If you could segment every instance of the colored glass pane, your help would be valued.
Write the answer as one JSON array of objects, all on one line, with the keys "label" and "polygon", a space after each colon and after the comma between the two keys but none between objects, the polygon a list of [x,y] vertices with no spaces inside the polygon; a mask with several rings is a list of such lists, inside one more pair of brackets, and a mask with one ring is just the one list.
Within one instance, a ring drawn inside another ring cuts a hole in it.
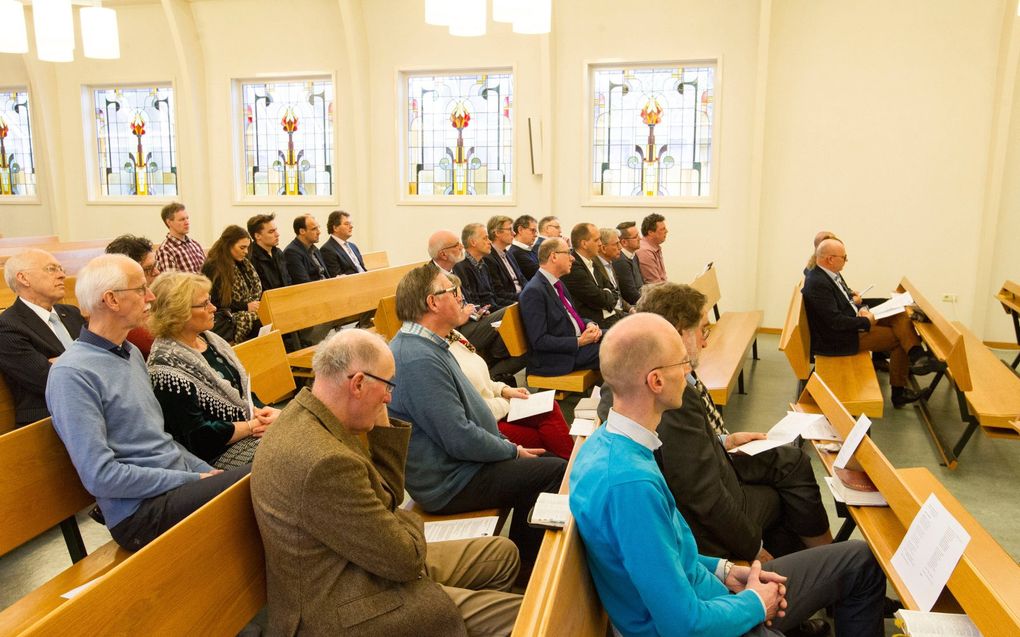
[{"label": "colored glass pane", "polygon": [[102,88],[93,90],[94,111],[99,173],[99,189],[105,196],[173,196],[178,194],[177,153],[176,130],[174,116],[175,103],[173,89],[167,86],[126,88]]},{"label": "colored glass pane", "polygon": [[28,91],[24,89],[9,89],[0,91],[0,197],[36,196],[35,160],[33,152]]}]

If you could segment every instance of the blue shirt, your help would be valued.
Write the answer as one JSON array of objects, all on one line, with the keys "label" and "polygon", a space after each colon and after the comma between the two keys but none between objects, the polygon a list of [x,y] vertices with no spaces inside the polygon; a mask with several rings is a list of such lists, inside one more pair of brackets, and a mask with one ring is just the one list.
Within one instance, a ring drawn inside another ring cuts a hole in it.
[{"label": "blue shirt", "polygon": [[653,448],[658,442],[656,435],[611,409],[605,426],[597,429],[579,451],[570,475],[570,507],[585,545],[589,568],[601,600],[617,630],[623,635],[648,637],[662,635],[720,637],[742,635],[765,619],[765,610],[758,595],[749,589],[733,595],[714,573],[723,561],[698,554],[696,542],[654,460]]}]

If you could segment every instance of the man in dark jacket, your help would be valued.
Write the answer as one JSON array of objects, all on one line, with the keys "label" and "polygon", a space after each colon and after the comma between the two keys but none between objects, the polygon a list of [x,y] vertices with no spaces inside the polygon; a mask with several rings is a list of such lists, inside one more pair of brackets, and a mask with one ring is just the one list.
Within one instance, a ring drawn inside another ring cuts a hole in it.
[{"label": "man in dark jacket", "polygon": [[279,234],[275,220],[275,214],[259,214],[250,218],[247,223],[247,229],[255,244],[249,253],[249,257],[260,279],[263,291],[291,285],[292,281],[288,270],[283,251],[278,248]]},{"label": "man in dark jacket", "polygon": [[328,274],[323,257],[315,244],[319,241],[320,227],[312,215],[301,215],[294,220],[293,227],[296,237],[284,250],[284,254],[292,282],[296,284],[319,280],[327,278]]}]

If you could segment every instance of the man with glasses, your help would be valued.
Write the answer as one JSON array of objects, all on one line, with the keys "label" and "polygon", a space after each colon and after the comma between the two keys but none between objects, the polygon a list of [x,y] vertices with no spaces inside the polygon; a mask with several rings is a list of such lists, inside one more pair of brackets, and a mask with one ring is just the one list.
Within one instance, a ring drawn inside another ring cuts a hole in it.
[{"label": "man with glasses", "polygon": [[585,319],[598,324],[608,330],[628,312],[629,306],[625,308],[619,291],[612,282],[606,268],[600,258],[602,247],[601,233],[595,225],[590,223],[576,224],[571,233],[574,262],[570,270],[562,279],[574,302],[578,313]]},{"label": "man with glasses", "polygon": [[817,610],[833,605],[837,636],[879,637],[885,633],[882,614],[886,580],[864,541],[850,541],[802,551],[762,565],[757,559],[748,567],[702,554],[655,461],[654,453],[660,446],[660,418],[686,403],[684,378],[691,370],[683,339],[666,319],[649,313],[639,313],[623,319],[608,333],[602,348],[602,375],[616,393],[605,423],[590,436],[577,455],[570,476],[570,508],[583,541],[595,587],[618,635],[711,635],[719,637],[788,635]]},{"label": "man with glasses", "polygon": [[618,259],[613,260],[613,269],[618,281],[622,297],[629,303],[636,304],[640,296],[640,292],[644,283],[636,253],[640,246],[641,239],[635,222],[631,221],[625,221],[617,225],[617,229],[620,233],[620,255]]},{"label": "man with glasses", "polygon": [[527,282],[516,261],[506,253],[514,238],[511,218],[503,215],[498,215],[490,218],[487,224],[488,237],[491,242],[491,251],[485,256],[484,261],[487,267],[496,302],[501,308],[517,302],[519,293]]},{"label": "man with glasses", "polygon": [[525,279],[530,280],[535,274],[539,268],[537,253],[533,249],[537,239],[537,223],[534,217],[527,215],[522,215],[513,222],[514,238],[511,245],[507,250],[508,255],[516,262]]},{"label": "man with glasses", "polygon": [[518,554],[511,541],[499,536],[426,544],[421,518],[401,508],[411,423],[388,416],[387,404],[407,379],[397,375],[393,356],[380,336],[356,329],[340,332],[321,345],[313,358],[314,382],[295,397],[264,436],[253,465],[251,485],[253,506],[265,547],[267,566],[269,633],[290,634],[298,627],[310,634],[437,635],[510,634],[522,597],[508,592],[518,571]]},{"label": "man with glasses", "polygon": [[[147,238],[126,234],[116,238],[108,244],[105,250],[106,254],[124,254],[139,263],[143,270],[147,284],[151,285],[160,272],[155,260],[153,245]],[[130,331],[126,339],[139,348],[143,358],[147,360],[154,341],[154,337],[146,325],[142,325]]]},{"label": "man with glasses", "polygon": [[0,314],[0,368],[7,382],[14,400],[16,425],[20,426],[48,417],[44,394],[48,375],[53,364],[78,336],[85,322],[77,307],[59,303],[65,296],[65,272],[60,263],[46,251],[32,249],[13,256],[7,260],[4,269],[5,282],[16,295],[14,303]]},{"label": "man with glasses", "polygon": [[557,216],[546,216],[539,220],[537,225],[538,231],[538,236],[532,248],[537,251],[543,241],[549,238],[561,238],[561,225]]},{"label": "man with glasses", "polygon": [[447,276],[428,264],[406,273],[396,290],[396,314],[405,324],[389,344],[396,362],[397,384],[389,411],[396,417],[413,423],[407,460],[407,490],[419,505],[429,513],[452,514],[494,507],[515,509],[508,534],[520,550],[525,573],[529,571],[541,543],[543,531],[527,526],[527,516],[540,492],[557,492],[565,470],[565,461],[540,449],[519,447],[501,435],[491,409],[461,369],[446,340],[451,331],[463,323],[472,306],[465,307],[455,287]]},{"label": "man with glasses", "polygon": [[903,313],[881,319],[876,318],[844,280],[841,273],[849,259],[842,240],[831,238],[821,241],[816,251],[816,266],[807,272],[802,293],[811,336],[811,349],[813,354],[836,356],[852,355],[862,351],[890,352],[889,368],[892,404],[897,408],[920,399],[923,394],[907,386],[908,374],[924,375],[939,370],[941,364],[924,350],[909,318]]},{"label": "man with glasses", "polygon": [[46,389],[46,400],[56,432],[62,440],[86,490],[94,496],[114,540],[127,550],[138,550],[245,475],[249,466],[225,472],[216,470],[175,442],[165,430],[163,414],[151,387],[148,371],[138,350],[126,340],[127,334],[146,320],[153,297],[140,265],[123,254],[105,254],[92,260],[79,272],[75,291],[81,308],[90,317],[89,324],[51,369]]}]

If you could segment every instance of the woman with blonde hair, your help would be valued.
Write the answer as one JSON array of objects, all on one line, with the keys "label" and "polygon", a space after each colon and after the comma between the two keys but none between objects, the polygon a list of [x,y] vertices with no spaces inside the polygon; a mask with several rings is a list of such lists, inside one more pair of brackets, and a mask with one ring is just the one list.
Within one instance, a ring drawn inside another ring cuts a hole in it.
[{"label": "woman with blonde hair", "polygon": [[202,272],[212,282],[211,299],[217,307],[213,331],[233,345],[256,336],[261,325],[257,313],[259,308],[262,289],[258,274],[247,257],[251,240],[246,230],[235,224],[226,227],[220,237],[209,250]]},{"label": "woman with blonde hair", "polygon": [[227,342],[212,331],[216,307],[210,298],[211,282],[203,275],[172,271],[158,276],[151,287],[156,298],[151,308],[150,327],[155,337],[147,363],[154,393],[162,408],[167,431],[187,449],[217,468],[227,469],[249,464],[267,427],[275,421],[280,410],[265,406],[251,392],[248,374]]}]

